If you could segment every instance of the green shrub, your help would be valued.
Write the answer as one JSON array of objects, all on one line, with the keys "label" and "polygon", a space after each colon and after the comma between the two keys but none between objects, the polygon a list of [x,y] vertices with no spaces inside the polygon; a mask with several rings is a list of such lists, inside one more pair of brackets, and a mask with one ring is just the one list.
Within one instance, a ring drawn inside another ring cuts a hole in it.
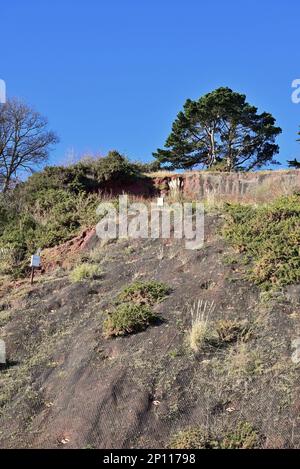
[{"label": "green shrub", "polygon": [[84,169],[78,164],[65,167],[61,166],[47,167],[45,169],[30,176],[27,181],[16,187],[16,193],[28,204],[32,204],[39,199],[39,195],[42,191],[53,190],[60,190],[77,193],[93,189],[91,183],[88,179]]},{"label": "green shrub", "polygon": [[161,168],[160,162],[156,161],[152,161],[154,162],[147,163],[135,162],[134,164],[137,169],[142,173],[151,173],[159,171]]},{"label": "green shrub", "polygon": [[216,162],[209,168],[206,169],[206,171],[213,172],[228,172],[228,166],[227,168],[226,160],[218,158]]},{"label": "green shrub", "polygon": [[41,194],[40,198],[36,203],[32,210],[36,219],[40,221],[38,229],[36,233],[36,243],[41,247],[49,247],[54,246],[75,236],[84,228],[93,226],[97,221],[96,209],[99,203],[99,197],[95,195],[87,195],[82,193],[74,194],[64,191],[59,191],[49,190]]},{"label": "green shrub", "polygon": [[[20,184],[16,189],[18,196],[25,200],[27,204],[31,204],[39,199],[39,193],[44,190],[61,190],[76,193],[85,192],[87,193],[101,189],[101,183],[116,180],[123,182],[138,177],[142,177],[141,171],[139,167],[139,163],[130,162],[126,157],[114,150],[108,153],[106,157],[90,158],[86,157],[77,163],[65,167],[63,166],[47,167],[42,171],[34,174],[24,183]],[[141,170],[144,165],[141,164]]]},{"label": "green shrub", "polygon": [[98,220],[96,209],[99,203],[99,196],[80,193],[76,194],[60,189],[42,189],[31,202],[26,205],[22,199],[19,205],[16,199],[16,194],[12,194],[9,201],[0,200],[0,247],[13,252],[16,263],[11,263],[10,273],[18,274],[24,271],[24,267],[29,263],[29,258],[38,248],[42,248],[52,247],[68,240],[75,236],[82,230],[87,227],[95,225]]},{"label": "green shrub", "polygon": [[195,427],[193,428],[189,428],[185,430],[181,431],[174,435],[169,444],[169,448],[174,449],[216,449],[220,448],[218,440],[214,440],[213,436],[208,432],[199,427]]},{"label": "green shrub", "polygon": [[221,445],[221,449],[255,449],[261,447],[261,437],[258,433],[253,427],[252,425],[247,422],[240,422],[234,431],[226,433],[222,440]]},{"label": "green shrub", "polygon": [[249,277],[264,289],[271,289],[300,281],[300,195],[294,195],[287,197],[283,197],[273,203],[259,207],[254,207],[238,205],[227,205],[226,210],[227,221],[223,231],[224,235],[240,253],[243,253],[250,266]]},{"label": "green shrub", "polygon": [[153,305],[164,298],[169,292],[169,288],[162,283],[153,281],[148,282],[135,282],[124,288],[122,292],[117,296],[115,309],[110,313],[104,324],[103,330],[106,337],[124,335],[138,332],[145,329],[150,324],[157,319],[156,315],[152,312],[151,307]]},{"label": "green shrub", "polygon": [[91,168],[94,177],[99,183],[107,181],[118,180],[118,183],[123,182],[127,182],[141,176],[139,170],[135,164],[130,162],[126,157],[114,150],[109,152],[107,156],[102,158],[99,158],[92,163]]},{"label": "green shrub", "polygon": [[65,167],[47,167],[42,171],[34,174],[25,182],[18,184],[16,188],[7,194],[0,194],[0,248],[13,249],[17,254],[18,264],[11,269],[15,272],[20,272],[24,268],[20,265],[28,261],[28,257],[39,248],[51,247],[66,241],[79,234],[79,232],[88,227],[93,226],[100,220],[95,211],[102,198],[96,193],[104,189],[117,180],[118,184],[131,182],[138,178],[146,178],[141,173],[137,165],[115,151],[111,151],[106,157],[85,159],[76,164]]},{"label": "green shrub", "polygon": [[70,274],[70,280],[75,283],[81,281],[93,279],[97,279],[102,277],[103,273],[100,267],[94,264],[83,263],[74,268],[72,272]]},{"label": "green shrub", "polygon": [[233,431],[225,430],[217,432],[207,431],[200,427],[191,427],[185,430],[181,431],[174,435],[170,442],[169,447],[173,449],[254,449],[262,447],[262,438],[249,422],[239,422]]},{"label": "green shrub", "polygon": [[153,281],[149,281],[145,282],[138,281],[124,288],[122,292],[117,296],[117,302],[129,302],[131,301],[136,303],[152,305],[160,301],[166,297],[170,292],[170,288],[162,282]]},{"label": "green shrub", "polygon": [[156,318],[149,306],[145,305],[130,303],[119,304],[110,314],[109,317],[105,320],[103,328],[106,337],[119,336],[138,332],[147,328]]},{"label": "green shrub", "polygon": [[[11,275],[13,274],[16,267],[19,263],[20,262],[19,255],[22,257],[24,255],[21,253],[19,253],[17,249],[13,249],[13,248],[8,249],[1,247],[0,248],[0,275]],[[28,264],[29,266],[29,261]]]}]

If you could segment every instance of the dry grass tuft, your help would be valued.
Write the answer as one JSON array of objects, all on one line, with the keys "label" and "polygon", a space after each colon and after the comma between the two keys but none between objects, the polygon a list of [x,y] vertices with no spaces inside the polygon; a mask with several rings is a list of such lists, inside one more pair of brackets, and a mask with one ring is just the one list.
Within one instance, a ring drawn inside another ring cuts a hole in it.
[{"label": "dry grass tuft", "polygon": [[216,331],[218,335],[220,342],[225,343],[231,343],[236,342],[239,340],[244,341],[248,340],[251,332],[249,328],[249,325],[247,321],[243,321],[224,319],[217,322],[216,327]]},{"label": "dry grass tuft", "polygon": [[191,308],[192,326],[188,334],[188,343],[192,351],[196,353],[209,341],[212,335],[209,319],[215,308],[214,302],[210,303],[208,301],[198,300],[193,304]]},{"label": "dry grass tuft", "polygon": [[70,279],[72,283],[80,282],[85,280],[89,280],[101,278],[103,276],[103,272],[101,268],[99,266],[92,264],[87,263],[83,263],[74,268],[74,269],[70,274]]}]

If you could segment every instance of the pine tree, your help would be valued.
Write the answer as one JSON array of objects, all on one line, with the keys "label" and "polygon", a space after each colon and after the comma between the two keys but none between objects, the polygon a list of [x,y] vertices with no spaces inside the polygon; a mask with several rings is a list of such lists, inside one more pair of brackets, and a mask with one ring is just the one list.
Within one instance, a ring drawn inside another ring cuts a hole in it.
[{"label": "pine tree", "polygon": [[197,101],[187,100],[182,111],[178,115],[172,127],[172,131],[165,144],[165,149],[159,149],[153,155],[161,163],[172,169],[186,169],[201,165],[206,168],[212,168],[217,165],[227,171],[240,170],[250,170],[262,167],[269,163],[276,164],[273,156],[279,152],[279,147],[275,143],[276,136],[281,133],[281,129],[275,126],[275,118],[267,112],[258,115],[257,108],[247,103],[245,95],[234,92],[228,88],[220,88],[203,96]]}]

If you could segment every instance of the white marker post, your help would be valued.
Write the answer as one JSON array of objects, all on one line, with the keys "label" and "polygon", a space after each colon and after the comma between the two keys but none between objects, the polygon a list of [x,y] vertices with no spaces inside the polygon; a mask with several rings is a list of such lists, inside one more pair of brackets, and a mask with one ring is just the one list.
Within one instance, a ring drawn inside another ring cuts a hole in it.
[{"label": "white marker post", "polygon": [[31,285],[33,284],[34,278],[34,273],[36,268],[40,268],[41,266],[41,258],[40,253],[41,255],[41,250],[39,249],[36,254],[31,256],[31,261],[30,265],[31,269]]},{"label": "white marker post", "polygon": [[2,340],[0,340],[0,365],[6,365],[6,345],[4,341]]},{"label": "white marker post", "polygon": [[163,207],[164,205],[164,199],[163,197],[159,197],[158,199],[157,197],[157,206],[159,207]]}]

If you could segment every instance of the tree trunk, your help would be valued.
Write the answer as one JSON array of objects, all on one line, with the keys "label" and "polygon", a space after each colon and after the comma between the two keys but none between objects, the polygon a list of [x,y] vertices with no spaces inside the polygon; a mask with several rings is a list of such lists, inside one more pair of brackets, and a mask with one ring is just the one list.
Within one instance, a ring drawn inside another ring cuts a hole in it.
[{"label": "tree trunk", "polygon": [[2,192],[5,193],[8,191],[10,182],[10,177],[7,176],[7,177],[2,178],[4,179],[4,183]]}]

